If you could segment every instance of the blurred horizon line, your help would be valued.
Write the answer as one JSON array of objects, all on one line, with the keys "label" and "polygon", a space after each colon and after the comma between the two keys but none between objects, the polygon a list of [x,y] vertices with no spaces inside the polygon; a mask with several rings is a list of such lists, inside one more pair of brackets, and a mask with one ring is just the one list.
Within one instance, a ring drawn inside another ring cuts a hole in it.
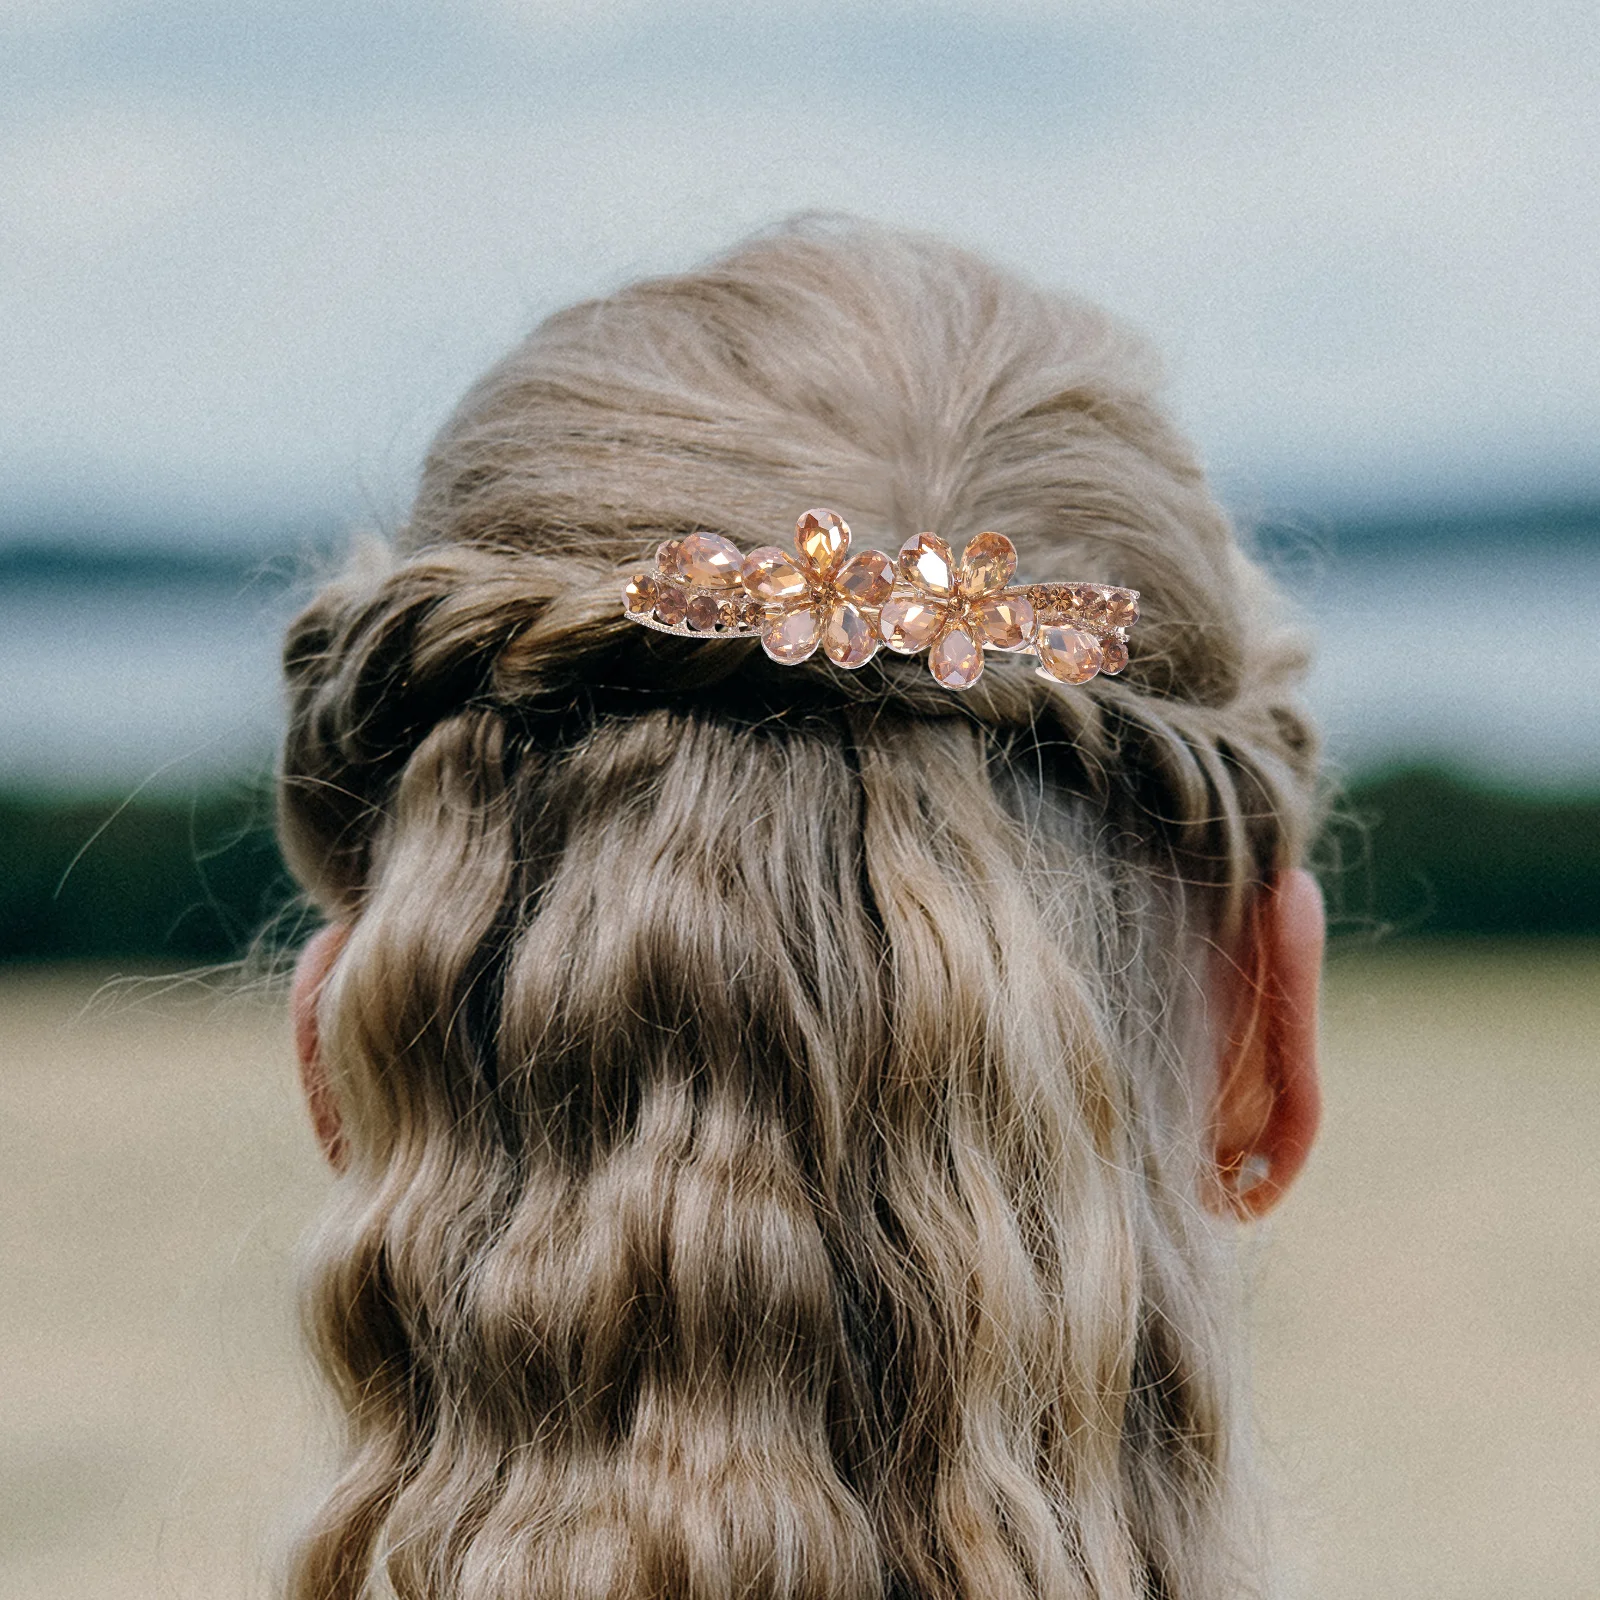
[{"label": "blurred horizon line", "polygon": [[[146,508],[129,507],[123,515],[66,510],[33,514],[0,513],[0,578],[181,573],[190,577],[264,575],[273,563],[327,557],[360,530],[391,531],[400,520],[280,509],[250,513],[241,509],[226,516],[158,515]],[[1268,558],[1312,551],[1373,556],[1386,550],[1467,549],[1492,541],[1584,546],[1600,543],[1600,492],[1548,496],[1512,495],[1463,502],[1451,496],[1424,500],[1399,496],[1358,506],[1263,500],[1252,508],[1223,500],[1250,542]]]}]

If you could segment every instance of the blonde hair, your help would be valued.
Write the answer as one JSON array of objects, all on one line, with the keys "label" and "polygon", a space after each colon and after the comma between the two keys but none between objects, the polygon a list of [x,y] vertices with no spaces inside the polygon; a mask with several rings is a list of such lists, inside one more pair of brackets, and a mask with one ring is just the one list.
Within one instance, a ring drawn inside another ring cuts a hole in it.
[{"label": "blonde hair", "polygon": [[[1304,654],[1159,405],[1144,345],[1097,309],[1034,288],[938,241],[860,224],[803,220],[691,273],[644,282],[553,316],[472,390],[432,448],[410,526],[324,591],[292,628],[280,830],[289,861],[320,909],[354,928],[319,1003],[323,1048],[349,1147],[307,1285],[311,1337],[348,1415],[348,1462],[297,1553],[295,1600],[757,1600],[981,1600],[1238,1595],[1262,1581],[1240,1399],[1232,1242],[1198,1205],[1214,1067],[1202,992],[1207,945],[1231,937],[1254,887],[1301,856],[1314,818],[1314,742],[1294,702]],[[808,505],[832,506],[878,547],[931,527],[956,541],[993,527],[1016,540],[1025,574],[1125,583],[1144,595],[1127,674],[1067,690],[997,656],[965,696],[934,685],[920,659],[778,669],[745,641],[682,643],[622,621],[618,577],[668,535],[706,527],[749,547],[777,540]]]}]

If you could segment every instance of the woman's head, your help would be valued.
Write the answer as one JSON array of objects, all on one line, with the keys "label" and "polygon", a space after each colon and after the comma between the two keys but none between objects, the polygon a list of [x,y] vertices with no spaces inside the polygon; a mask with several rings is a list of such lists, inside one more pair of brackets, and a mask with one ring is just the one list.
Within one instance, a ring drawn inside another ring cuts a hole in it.
[{"label": "woman's head", "polygon": [[[1231,1066],[1283,1054],[1283,1007],[1245,1039],[1259,984],[1227,982],[1228,962],[1272,953],[1285,897],[1265,890],[1298,862],[1314,819],[1313,742],[1295,706],[1303,655],[1155,399],[1144,347],[1096,310],[1029,287],[942,243],[863,226],[806,224],[760,239],[699,272],[644,283],[554,316],[472,390],[431,451],[414,514],[392,553],[368,552],[292,629],[281,836],[300,881],[341,930],[308,1048],[343,1166],[308,1297],[315,1340],[351,1416],[350,1462],[300,1553],[298,1595],[505,1596],[1197,1596],[1234,1592],[1249,1562],[1226,1231],[1208,1211]],[[625,624],[618,577],[666,536],[705,527],[746,547],[774,541],[812,503],[834,505],[870,544],[997,529],[1015,540],[1027,572],[1126,584],[1144,597],[1125,676],[1067,690],[999,657],[967,695],[939,688],[916,660],[777,668],[745,641],[686,643]]]}]

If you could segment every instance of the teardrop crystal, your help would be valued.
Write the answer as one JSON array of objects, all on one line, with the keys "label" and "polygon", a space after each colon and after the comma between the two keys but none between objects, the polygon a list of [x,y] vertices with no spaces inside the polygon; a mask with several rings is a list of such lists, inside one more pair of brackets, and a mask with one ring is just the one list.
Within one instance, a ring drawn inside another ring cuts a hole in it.
[{"label": "teardrop crystal", "polygon": [[1034,607],[1025,595],[1001,593],[988,595],[971,604],[969,618],[981,643],[987,647],[1009,651],[1023,648],[1032,640],[1035,629]]},{"label": "teardrop crystal", "polygon": [[878,550],[865,550],[850,558],[844,565],[835,581],[835,586],[843,597],[856,605],[875,609],[883,604],[891,592],[894,579],[894,565],[887,555]]},{"label": "teardrop crystal", "polygon": [[653,615],[657,621],[670,626],[676,626],[684,622],[687,611],[688,597],[683,588],[663,582],[658,583]]},{"label": "teardrop crystal", "polygon": [[829,660],[842,668],[853,669],[861,667],[875,654],[880,642],[868,620],[856,606],[848,602],[838,602],[830,608],[822,636],[823,649]]},{"label": "teardrop crystal", "polygon": [[722,536],[705,532],[695,532],[682,539],[677,558],[679,571],[688,583],[697,588],[723,589],[738,586],[743,559],[735,544]]},{"label": "teardrop crystal", "polygon": [[1015,548],[1009,539],[997,532],[982,532],[968,543],[961,558],[960,585],[963,594],[970,596],[990,593],[1004,588],[1015,575],[1017,560]]},{"label": "teardrop crystal", "polygon": [[984,664],[980,646],[965,630],[956,628],[943,635],[932,647],[929,657],[930,670],[937,681],[951,689],[965,689],[974,685],[982,673]]},{"label": "teardrop crystal", "polygon": [[897,587],[882,607],[879,618],[879,631],[884,641],[891,649],[903,654],[914,654],[930,645],[936,636],[943,620],[943,609],[909,586]]},{"label": "teardrop crystal", "polygon": [[1081,629],[1070,626],[1052,626],[1038,630],[1036,648],[1045,672],[1059,681],[1071,684],[1085,683],[1100,670],[1102,659],[1101,648],[1094,636]]},{"label": "teardrop crystal", "polygon": [[796,546],[801,562],[817,577],[827,577],[841,564],[849,545],[850,531],[847,524],[835,513],[825,509],[817,508],[805,512],[797,521]]},{"label": "teardrop crystal", "polygon": [[773,660],[786,665],[799,664],[814,653],[820,641],[820,630],[816,616],[809,608],[796,608],[771,621],[762,634],[763,647]]},{"label": "teardrop crystal", "polygon": [[742,569],[743,586],[752,595],[767,602],[785,602],[803,597],[808,591],[809,581],[788,553],[775,546],[766,546],[753,551],[745,558]]},{"label": "teardrop crystal", "polygon": [[899,551],[898,565],[901,576],[932,596],[947,597],[953,593],[955,578],[954,565],[949,547],[936,534],[925,532],[906,540]]}]

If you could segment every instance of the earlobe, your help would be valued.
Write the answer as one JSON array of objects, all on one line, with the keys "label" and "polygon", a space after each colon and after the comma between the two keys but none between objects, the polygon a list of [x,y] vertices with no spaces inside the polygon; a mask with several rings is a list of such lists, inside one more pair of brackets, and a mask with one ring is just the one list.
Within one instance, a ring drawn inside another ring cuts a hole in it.
[{"label": "earlobe", "polygon": [[1319,1126],[1321,1103],[1316,1027],[1326,921],[1320,891],[1311,874],[1298,869],[1281,873],[1257,900],[1242,940],[1217,986],[1228,1008],[1229,1026],[1220,1047],[1218,1087],[1213,1112],[1215,1181],[1212,1208],[1248,1220],[1263,1216],[1277,1204],[1304,1167]]},{"label": "earlobe", "polygon": [[324,985],[351,932],[349,924],[334,924],[320,930],[304,947],[297,962],[291,994],[291,1014],[301,1082],[315,1134],[326,1158],[336,1171],[342,1170],[345,1159],[345,1144],[341,1119],[323,1059],[319,1035],[318,1006]]}]

